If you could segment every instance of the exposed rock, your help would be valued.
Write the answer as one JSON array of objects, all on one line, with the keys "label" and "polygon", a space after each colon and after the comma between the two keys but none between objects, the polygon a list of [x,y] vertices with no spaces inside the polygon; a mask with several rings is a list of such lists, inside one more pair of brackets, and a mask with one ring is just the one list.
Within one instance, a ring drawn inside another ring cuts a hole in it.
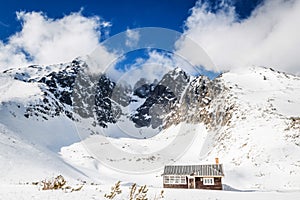
[{"label": "exposed rock", "polygon": [[[229,101],[232,97],[228,96],[227,89],[220,83],[218,78],[212,81],[205,76],[195,77],[191,77],[179,68],[177,68],[165,74],[160,81],[156,80],[152,83],[143,78],[137,81],[133,88],[124,82],[116,84],[104,74],[98,76],[85,73],[87,67],[86,63],[76,58],[72,63],[45,67],[37,66],[31,66],[26,69],[8,70],[4,73],[12,74],[13,78],[24,82],[38,82],[43,93],[43,99],[38,99],[27,106],[24,116],[28,118],[32,116],[40,117],[46,120],[50,117],[54,117],[63,114],[75,121],[81,118],[90,118],[92,123],[105,128],[110,123],[117,123],[121,115],[125,115],[138,127],[164,128],[185,121],[189,123],[195,123],[204,122],[210,129],[219,125],[223,126],[229,123],[232,116],[232,111],[234,107],[234,101]],[[131,103],[138,101],[138,98],[141,104],[134,110],[127,109]],[[227,98],[229,103],[225,103]]]}]

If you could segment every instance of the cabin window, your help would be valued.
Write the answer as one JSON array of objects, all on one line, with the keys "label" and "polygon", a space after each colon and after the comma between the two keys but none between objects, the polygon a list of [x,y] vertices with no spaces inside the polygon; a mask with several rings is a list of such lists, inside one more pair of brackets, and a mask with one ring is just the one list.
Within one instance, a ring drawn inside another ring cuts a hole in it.
[{"label": "cabin window", "polygon": [[164,176],[164,183],[167,184],[186,184],[186,177],[184,176]]},{"label": "cabin window", "polygon": [[175,183],[174,178],[174,176],[170,176],[170,182],[168,183],[172,184],[170,183]]},{"label": "cabin window", "polygon": [[186,184],[186,177],[185,176],[181,176],[181,184]]},{"label": "cabin window", "polygon": [[203,185],[214,185],[214,178],[203,178]]},{"label": "cabin window", "polygon": [[168,176],[164,176],[164,182],[165,184],[169,184],[170,182],[170,177]]}]

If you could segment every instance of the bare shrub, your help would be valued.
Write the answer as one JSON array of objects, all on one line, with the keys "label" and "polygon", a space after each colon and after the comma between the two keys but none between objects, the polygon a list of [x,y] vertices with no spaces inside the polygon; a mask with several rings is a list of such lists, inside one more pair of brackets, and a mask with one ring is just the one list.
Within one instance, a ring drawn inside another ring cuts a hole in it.
[{"label": "bare shrub", "polygon": [[158,197],[155,196],[154,200],[157,200],[164,199],[164,190],[161,190],[161,191]]},{"label": "bare shrub", "polygon": [[110,194],[105,194],[104,197],[108,199],[114,199],[114,198],[116,195],[121,193],[123,191],[120,189],[120,185],[121,181],[118,181],[115,185],[111,187],[111,190]]},{"label": "bare shrub", "polygon": [[40,182],[34,182],[31,184],[36,185],[40,185],[42,190],[56,190],[61,189],[65,191],[65,192],[69,192],[80,191],[83,187],[83,185],[80,186],[76,188],[69,186],[66,185],[67,181],[66,182],[65,178],[61,175],[58,176],[50,179],[46,179]]},{"label": "bare shrub", "polygon": [[61,175],[58,176],[49,180],[47,180],[41,181],[42,186],[42,190],[53,190],[62,189],[64,185],[65,187],[66,182],[65,178]]},{"label": "bare shrub", "polygon": [[[129,192],[129,200],[149,200],[147,196],[147,194],[148,190],[147,185],[140,186],[138,189],[136,182],[129,187],[130,191]],[[109,194],[105,194],[104,197],[108,199],[114,199],[116,196],[117,195],[121,193],[122,191],[120,188],[120,181],[118,181],[115,185],[111,187],[111,191]],[[161,190],[160,194],[157,197],[156,194],[153,200],[159,200],[164,199],[164,190]]]},{"label": "bare shrub", "polygon": [[142,186],[137,190],[137,187],[135,182],[130,188],[130,192],[129,197],[130,200],[148,200],[147,195],[148,190],[146,185]]},{"label": "bare shrub", "polygon": [[129,200],[134,200],[136,189],[136,183],[134,183],[130,188]]}]

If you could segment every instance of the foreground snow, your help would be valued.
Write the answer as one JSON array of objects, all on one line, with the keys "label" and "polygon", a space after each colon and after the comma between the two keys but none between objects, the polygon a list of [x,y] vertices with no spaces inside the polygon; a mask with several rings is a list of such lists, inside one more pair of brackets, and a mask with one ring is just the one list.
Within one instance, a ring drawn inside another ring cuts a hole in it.
[{"label": "foreground snow", "polygon": [[[47,191],[41,191],[37,186],[27,185],[0,185],[0,199],[4,199],[8,200],[12,199],[35,200],[33,199],[41,200],[39,199],[60,200],[93,199],[98,200],[105,199],[103,194],[109,193],[110,189],[110,185],[84,185],[81,191],[75,192],[65,192],[61,190]],[[298,200],[300,196],[300,191],[283,191],[285,192],[277,191],[262,192],[254,191],[246,192],[224,191],[189,190],[185,189],[164,189],[164,199],[169,200],[187,200],[185,199],[194,200],[241,200],[239,199],[247,200],[251,200],[255,199],[260,200],[270,200],[268,199],[277,200]],[[149,187],[148,196],[149,200],[158,199],[162,188],[153,188]],[[120,195],[116,196],[115,200],[128,200],[129,194],[129,187],[121,186],[122,193]]]}]

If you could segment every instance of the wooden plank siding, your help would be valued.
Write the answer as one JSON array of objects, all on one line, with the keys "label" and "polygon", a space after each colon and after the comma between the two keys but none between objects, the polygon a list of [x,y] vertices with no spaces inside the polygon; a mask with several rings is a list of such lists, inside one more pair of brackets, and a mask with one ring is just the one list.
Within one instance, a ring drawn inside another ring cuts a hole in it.
[{"label": "wooden plank siding", "polygon": [[[217,190],[222,190],[222,182],[221,177],[214,177],[214,185],[204,185],[203,182],[203,177],[195,177],[196,188],[198,189],[202,189]],[[202,182],[201,180],[202,178]]]},{"label": "wooden plank siding", "polygon": [[166,188],[175,188],[188,189],[188,184],[163,184],[163,187]]}]

